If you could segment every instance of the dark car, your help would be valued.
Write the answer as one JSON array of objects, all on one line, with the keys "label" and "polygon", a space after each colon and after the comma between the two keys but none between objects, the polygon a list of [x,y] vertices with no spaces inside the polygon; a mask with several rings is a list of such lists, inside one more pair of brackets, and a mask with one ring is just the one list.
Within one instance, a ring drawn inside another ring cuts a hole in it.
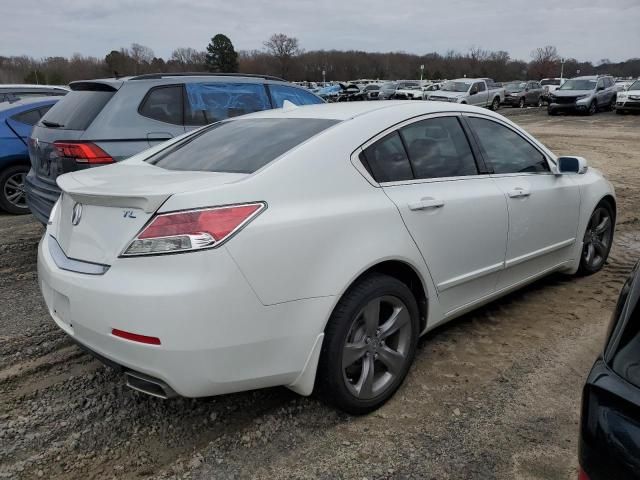
[{"label": "dark car", "polygon": [[579,454],[581,480],[628,480],[640,478],[640,276],[638,263],[621,290],[608,334],[604,350],[593,366],[583,391]]},{"label": "dark car", "polygon": [[27,204],[39,222],[46,223],[52,208],[61,193],[55,178],[64,173],[120,161],[148,148],[203,125],[252,112],[282,107],[285,101],[298,105],[323,103],[322,99],[307,90],[274,77],[237,74],[150,74],[124,78],[71,82],[70,87],[72,91],[53,108],[33,130],[29,147],[32,168],[26,179]]},{"label": "dark car", "polygon": [[540,83],[536,81],[518,81],[504,84],[505,92],[504,104],[522,108],[529,106],[536,106],[541,107],[543,103],[543,96],[544,90]]},{"label": "dark car", "polygon": [[15,214],[29,213],[24,192],[24,182],[30,167],[27,143],[34,124],[58,101],[59,97],[35,97],[22,100],[0,103],[0,210]]},{"label": "dark car", "polygon": [[44,85],[15,84],[0,84],[0,102],[11,101],[28,98],[35,97],[64,96],[70,91],[67,87]]}]

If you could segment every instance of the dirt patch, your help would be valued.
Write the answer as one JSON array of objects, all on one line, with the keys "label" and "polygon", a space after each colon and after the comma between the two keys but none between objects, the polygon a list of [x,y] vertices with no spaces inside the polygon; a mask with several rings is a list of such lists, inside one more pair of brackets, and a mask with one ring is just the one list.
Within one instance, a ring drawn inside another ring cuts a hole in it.
[{"label": "dirt patch", "polygon": [[207,399],[160,401],[123,388],[122,379],[79,350],[55,326],[46,313],[37,285],[36,248],[43,229],[29,217],[0,217],[0,478],[259,478],[542,479],[573,479],[576,475],[576,449],[580,391],[588,370],[598,353],[620,287],[637,256],[640,239],[639,199],[640,116],[616,116],[608,112],[591,117],[549,117],[540,109],[502,110],[557,153],[582,155],[611,179],[619,196],[619,223],[610,261],[600,274],[583,279],[554,275],[431,332],[420,343],[417,359],[403,387],[386,406],[370,416],[355,418],[340,414],[311,398],[300,398],[283,387]]}]

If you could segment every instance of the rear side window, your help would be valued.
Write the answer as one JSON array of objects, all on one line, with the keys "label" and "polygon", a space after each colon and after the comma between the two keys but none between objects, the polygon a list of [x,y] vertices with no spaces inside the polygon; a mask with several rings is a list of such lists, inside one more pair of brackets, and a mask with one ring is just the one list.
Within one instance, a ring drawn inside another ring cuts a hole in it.
[{"label": "rear side window", "polygon": [[187,138],[182,142],[149,158],[146,161],[159,167],[171,170],[202,171],[251,174],[283,154],[317,134],[335,124],[337,120],[318,119],[264,118],[256,119],[231,120],[218,123]]},{"label": "rear side window", "polygon": [[96,117],[115,93],[115,91],[104,91],[79,90],[70,92],[66,95],[52,107],[42,119],[42,123],[46,126],[63,129],[74,130],[86,130],[91,123]]},{"label": "rear side window", "polygon": [[282,108],[284,101],[287,100],[298,106],[324,103],[320,98],[302,89],[278,84],[272,84],[268,86],[272,99],[275,108]]},{"label": "rear side window", "polygon": [[478,173],[474,157],[464,132],[457,118],[451,117],[442,117],[419,121],[401,129],[401,134],[405,143],[416,178],[425,179],[432,178],[477,175]]},{"label": "rear side window", "polygon": [[385,182],[401,181],[413,179],[413,174],[410,163],[401,139],[398,132],[394,131],[371,145],[365,149],[361,158],[365,167],[376,181],[380,183]]},{"label": "rear side window", "polygon": [[544,155],[522,137],[510,129],[494,121],[469,116],[469,121],[477,137],[483,156],[496,174],[515,173],[528,173],[549,172],[550,169]]},{"label": "rear side window", "polygon": [[213,83],[185,83],[187,101],[185,107],[185,125],[203,125],[220,121],[225,119],[272,108],[264,85],[255,83],[230,83],[217,82]]},{"label": "rear side window", "polygon": [[144,99],[138,110],[141,115],[156,120],[167,123],[179,125],[183,125],[183,101],[182,86],[178,85],[157,87],[150,90]]},{"label": "rear side window", "polygon": [[33,110],[25,111],[12,116],[11,118],[16,121],[28,125],[34,125],[41,119],[41,115],[38,109]]}]

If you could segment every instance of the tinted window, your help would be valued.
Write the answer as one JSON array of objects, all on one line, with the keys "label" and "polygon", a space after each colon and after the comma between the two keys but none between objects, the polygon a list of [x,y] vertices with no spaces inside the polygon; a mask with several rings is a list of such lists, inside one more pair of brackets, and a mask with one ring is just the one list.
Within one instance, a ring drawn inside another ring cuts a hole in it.
[{"label": "tinted window", "polygon": [[187,138],[182,142],[146,160],[153,165],[171,170],[204,171],[238,173],[252,173],[301,143],[336,123],[336,120],[316,119],[281,119],[268,118],[262,119],[231,120],[218,123]]},{"label": "tinted window", "polygon": [[407,147],[408,155],[413,167],[415,178],[432,178],[477,175],[477,169],[471,149],[457,118],[451,117],[441,117],[417,122],[401,129],[401,133]]},{"label": "tinted window", "polygon": [[39,109],[40,115],[41,117],[45,115],[51,108],[54,105],[47,105],[49,106],[42,107]]},{"label": "tinted window", "polygon": [[470,116],[469,120],[475,132],[485,159],[497,174],[508,173],[539,172],[546,172],[550,171],[547,161],[542,154],[527,141],[510,129],[493,121]]},{"label": "tinted window", "polygon": [[271,108],[270,102],[263,84],[249,83],[189,83],[185,84],[187,103],[185,111],[185,125],[203,125],[246,114]]},{"label": "tinted window", "polygon": [[476,82],[477,90],[478,92],[482,92],[486,90],[485,84],[482,82],[478,82],[477,84]]},{"label": "tinted window", "polygon": [[111,91],[99,91],[84,90],[80,91],[73,91],[67,94],[52,107],[42,119],[42,123],[46,126],[51,126],[57,128],[76,130],[85,130],[91,123],[111,98],[115,92]]},{"label": "tinted window", "polygon": [[375,180],[379,182],[384,182],[408,180],[413,179],[413,173],[403,144],[398,132],[393,132],[368,147],[364,150],[363,163]]},{"label": "tinted window", "polygon": [[284,85],[272,84],[269,88],[274,108],[281,108],[285,100],[287,100],[296,105],[306,105],[324,103],[322,100],[309,92],[301,89]]},{"label": "tinted window", "polygon": [[150,118],[167,123],[183,125],[183,104],[182,87],[178,85],[170,86],[153,88],[146,96],[139,109],[139,113],[144,116]]},{"label": "tinted window", "polygon": [[21,123],[29,125],[34,125],[41,119],[41,115],[38,109],[34,109],[16,114],[11,117],[14,120]]}]

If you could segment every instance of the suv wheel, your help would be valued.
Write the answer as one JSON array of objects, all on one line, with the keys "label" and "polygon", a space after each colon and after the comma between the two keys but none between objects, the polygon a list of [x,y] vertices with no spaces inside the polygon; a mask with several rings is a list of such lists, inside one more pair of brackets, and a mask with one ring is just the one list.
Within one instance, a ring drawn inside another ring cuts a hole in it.
[{"label": "suv wheel", "polygon": [[25,165],[14,165],[0,172],[0,209],[13,214],[24,214],[29,213],[29,209],[26,203],[25,184],[25,179],[30,168]]},{"label": "suv wheel", "polygon": [[499,109],[500,105],[500,99],[499,97],[495,97],[491,105],[491,110],[496,111]]},{"label": "suv wheel", "polygon": [[525,98],[523,96],[519,101],[519,105],[518,103],[519,108],[525,108],[526,104]]},{"label": "suv wheel", "polygon": [[615,110],[616,104],[616,98],[617,97],[613,96],[609,104],[608,109],[611,111]]},{"label": "suv wheel", "polygon": [[319,395],[326,401],[351,414],[364,414],[379,408],[394,394],[406,376],[415,354],[419,330],[419,312],[415,298],[407,286],[395,278],[380,274],[372,274],[362,279],[348,290],[337,305],[326,327],[316,383]]},{"label": "suv wheel", "polygon": [[537,103],[537,107],[540,108],[543,106],[543,98],[541,97],[540,96]]},{"label": "suv wheel", "polygon": [[593,100],[589,106],[586,114],[590,116],[596,114],[598,109],[596,100]]}]

